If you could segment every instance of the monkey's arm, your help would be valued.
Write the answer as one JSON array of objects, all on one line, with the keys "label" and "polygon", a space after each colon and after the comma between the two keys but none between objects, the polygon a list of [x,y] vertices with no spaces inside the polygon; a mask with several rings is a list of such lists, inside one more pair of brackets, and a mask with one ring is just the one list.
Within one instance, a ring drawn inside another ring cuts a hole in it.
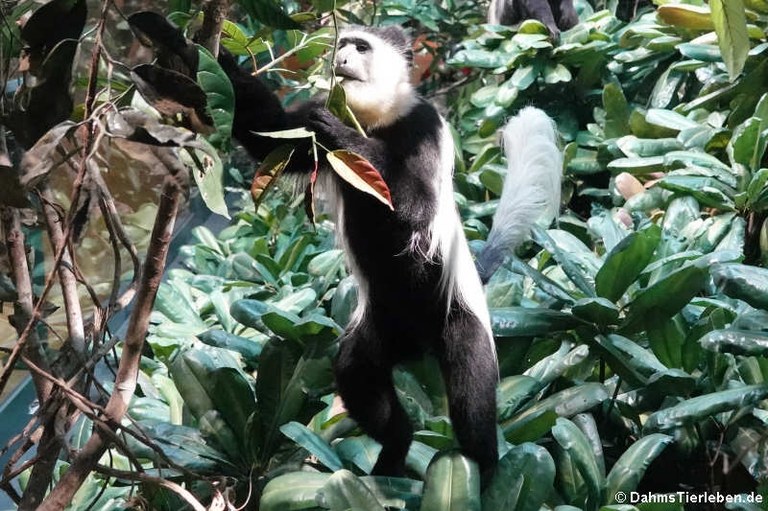
[{"label": "monkey's arm", "polygon": [[306,102],[291,110],[286,110],[277,96],[265,83],[239,66],[231,54],[223,50],[219,57],[219,63],[230,79],[235,93],[235,106],[233,126],[233,136],[256,160],[261,161],[272,151],[279,146],[287,143],[297,145],[287,171],[297,173],[307,173],[313,168],[309,142],[305,140],[296,140],[278,139],[259,135],[255,133],[278,131],[307,126],[309,112],[317,106],[315,101]]}]

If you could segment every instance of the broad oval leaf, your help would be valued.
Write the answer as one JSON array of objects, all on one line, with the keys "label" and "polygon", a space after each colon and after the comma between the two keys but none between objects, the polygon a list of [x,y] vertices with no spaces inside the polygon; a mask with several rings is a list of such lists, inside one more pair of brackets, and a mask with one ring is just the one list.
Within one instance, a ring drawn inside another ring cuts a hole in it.
[{"label": "broad oval leaf", "polygon": [[626,450],[612,468],[606,479],[604,503],[608,504],[613,503],[618,492],[630,493],[636,489],[646,470],[653,460],[663,451],[666,446],[672,442],[673,438],[667,435],[656,433],[641,438]]},{"label": "broad oval leaf", "polygon": [[318,501],[331,509],[357,509],[369,511],[385,511],[384,507],[364,482],[348,470],[343,469],[336,472],[330,477],[319,493],[318,497]]},{"label": "broad oval leaf", "polygon": [[595,288],[598,295],[612,301],[617,301],[637,278],[651,260],[654,252],[661,238],[661,229],[654,224],[650,227],[630,234],[617,244],[606,257],[605,261],[595,277]]},{"label": "broad oval leaf", "polygon": [[511,449],[499,462],[493,479],[483,493],[482,498],[482,510],[487,511],[538,511],[551,492],[551,488],[555,477],[555,464],[549,452],[542,447],[532,443],[524,443]]},{"label": "broad oval leaf", "polygon": [[743,0],[710,0],[711,18],[718,37],[718,42],[729,76],[733,80],[740,74],[744,67],[750,47],[745,9]]},{"label": "broad oval leaf", "polygon": [[604,484],[604,474],[600,473],[599,467],[590,443],[584,433],[572,422],[564,418],[559,418],[552,430],[552,435],[559,446],[569,456],[586,485],[587,495],[587,508],[594,508],[601,502],[601,490]]},{"label": "broad oval leaf", "polygon": [[317,434],[302,424],[292,421],[280,427],[281,432],[300,446],[306,450],[325,466],[334,471],[342,470],[342,463],[338,456],[331,446]]},{"label": "broad oval leaf", "polygon": [[328,481],[331,475],[326,473],[321,473],[303,471],[284,474],[274,478],[264,488],[259,504],[259,510],[264,511],[276,511],[310,509],[317,507],[317,493]]},{"label": "broad oval leaf", "polygon": [[364,193],[368,193],[387,206],[392,210],[394,209],[389,188],[378,170],[374,168],[370,162],[363,157],[355,153],[344,150],[336,150],[327,153],[327,159],[338,176],[351,185]]},{"label": "broad oval leaf", "polygon": [[480,511],[481,507],[480,492],[480,480],[479,471],[476,463],[458,452],[450,451],[437,456],[429,466],[420,511]]},{"label": "broad oval leaf", "polygon": [[197,81],[206,96],[208,109],[216,131],[207,136],[210,143],[219,150],[228,151],[230,144],[234,117],[235,99],[234,91],[231,82],[215,58],[204,48],[198,45],[198,60]]},{"label": "broad oval leaf", "polygon": [[744,386],[694,397],[672,407],[663,409],[650,415],[644,425],[645,431],[665,431],[708,419],[715,414],[748,406],[752,406],[768,396],[768,385],[758,385]]}]

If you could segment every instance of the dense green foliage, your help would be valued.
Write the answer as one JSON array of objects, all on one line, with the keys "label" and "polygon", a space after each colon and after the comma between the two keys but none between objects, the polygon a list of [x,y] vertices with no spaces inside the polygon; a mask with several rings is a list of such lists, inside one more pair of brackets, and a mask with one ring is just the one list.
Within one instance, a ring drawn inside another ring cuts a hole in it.
[{"label": "dense green foliage", "polygon": [[[468,2],[422,2],[382,1],[376,20],[408,23],[424,34],[436,58],[424,87],[445,96],[458,143],[456,196],[471,243],[481,244],[487,233],[505,171],[494,133],[507,117],[526,104],[538,105],[556,118],[564,141],[568,202],[555,228],[537,227],[530,242],[497,273],[487,287],[501,370],[498,399],[501,458],[496,477],[481,493],[476,466],[457,453],[438,373],[431,360],[396,370],[397,390],[418,432],[408,457],[409,479],[370,477],[378,446],[359,431],[334,402],[331,366],[339,335],[355,303],[355,292],[340,251],[333,248],[331,227],[321,216],[315,229],[307,224],[300,201],[276,191],[253,211],[246,193],[239,194],[233,223],[217,235],[198,227],[196,244],[185,248],[185,268],[171,270],[157,300],[149,343],[155,358],[145,360],[130,415],[163,454],[136,443],[134,454],[162,476],[184,480],[203,501],[211,491],[207,481],[223,475],[241,504],[251,490],[261,509],[469,510],[618,509],[617,494],[638,490],[666,493],[686,488],[731,494],[765,491],[768,408],[768,272],[760,266],[768,255],[765,230],[768,188],[765,148],[768,143],[768,5],[757,0],[747,2],[745,25],[721,12],[742,2],[661,6],[626,24],[581,2],[581,23],[553,43],[539,22],[525,22],[519,29],[480,25],[478,7]],[[225,45],[235,53],[269,66],[269,47],[307,59],[297,74],[268,74],[294,97],[306,96],[310,83],[321,86],[325,72],[314,60],[329,42],[326,28],[308,36],[291,29],[272,32],[290,21],[274,2],[240,2],[251,17],[241,25],[225,25]],[[179,510],[183,505],[174,494],[145,484],[142,496],[155,509]],[[101,510],[125,506],[131,488],[113,485],[98,499]],[[341,16],[368,21],[374,13],[351,9]],[[92,498],[100,491],[96,477],[82,491]],[[464,37],[459,51],[449,52],[449,37]],[[129,467],[126,458],[114,451],[113,464]],[[320,0],[312,3],[319,12],[334,7]],[[179,11],[171,17],[181,23],[191,16]],[[215,117],[226,132],[226,112]],[[210,143],[225,148],[226,137]],[[684,509],[679,502],[662,509]]]}]

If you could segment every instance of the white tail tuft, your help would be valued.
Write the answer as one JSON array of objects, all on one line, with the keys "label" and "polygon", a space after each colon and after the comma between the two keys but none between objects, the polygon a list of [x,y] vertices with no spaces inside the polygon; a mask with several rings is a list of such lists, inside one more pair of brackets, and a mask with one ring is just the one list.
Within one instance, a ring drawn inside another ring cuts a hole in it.
[{"label": "white tail tuft", "polygon": [[538,222],[549,225],[558,213],[560,204],[562,167],[562,155],[558,146],[556,128],[553,120],[542,111],[533,107],[526,107],[508,122],[502,133],[502,140],[508,168],[499,205],[493,220],[493,225],[485,246],[477,258],[477,264],[483,283],[487,281],[499,267],[507,254],[515,250],[528,236],[533,225]]}]

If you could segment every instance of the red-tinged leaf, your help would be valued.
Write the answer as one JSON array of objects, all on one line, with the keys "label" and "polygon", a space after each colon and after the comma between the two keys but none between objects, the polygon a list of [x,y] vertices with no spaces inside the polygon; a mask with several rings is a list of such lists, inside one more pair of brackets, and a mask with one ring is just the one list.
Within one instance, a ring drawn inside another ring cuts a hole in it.
[{"label": "red-tinged leaf", "polygon": [[353,152],[342,150],[338,150],[327,153],[327,158],[333,169],[340,177],[356,188],[373,196],[393,210],[394,209],[389,188],[381,175],[378,171],[371,163],[361,156]]},{"label": "red-tinged leaf", "polygon": [[306,214],[310,222],[314,225],[315,221],[314,189],[318,173],[318,163],[315,159],[315,165],[310,175],[310,179],[305,191],[304,205]]},{"label": "red-tinged leaf", "polygon": [[254,176],[251,187],[251,191],[256,211],[259,205],[278,178],[288,165],[294,149],[291,145],[281,145],[270,153],[264,160],[257,170]]}]

